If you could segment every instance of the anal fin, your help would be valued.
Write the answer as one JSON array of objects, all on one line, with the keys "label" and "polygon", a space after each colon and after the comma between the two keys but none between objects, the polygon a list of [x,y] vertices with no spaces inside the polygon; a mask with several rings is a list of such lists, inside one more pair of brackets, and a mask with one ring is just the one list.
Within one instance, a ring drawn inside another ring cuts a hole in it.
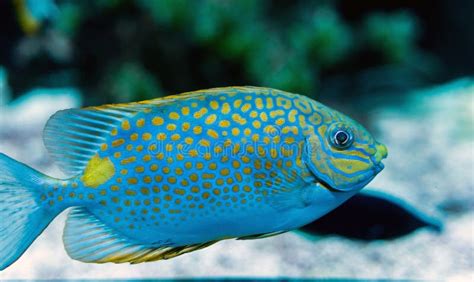
[{"label": "anal fin", "polygon": [[265,233],[253,235],[245,236],[237,238],[237,240],[248,240],[261,239],[276,236],[288,232],[286,231],[277,231],[275,232]]},{"label": "anal fin", "polygon": [[134,264],[172,258],[183,254],[204,248],[213,244],[218,241],[206,242],[199,244],[175,247],[167,246],[158,246],[142,244],[121,234],[103,223],[92,214],[86,208],[75,208],[70,213],[67,220],[63,238],[66,250],[69,256],[74,259],[84,262],[93,263],[105,263],[109,262],[116,263],[130,263]]}]

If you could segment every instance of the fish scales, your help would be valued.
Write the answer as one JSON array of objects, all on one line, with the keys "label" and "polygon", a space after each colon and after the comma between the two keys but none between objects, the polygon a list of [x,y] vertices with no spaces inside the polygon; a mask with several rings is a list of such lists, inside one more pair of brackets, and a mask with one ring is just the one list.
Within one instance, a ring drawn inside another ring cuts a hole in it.
[{"label": "fish scales", "polygon": [[[301,131],[306,130],[303,126],[316,105],[311,105],[304,96],[292,96],[280,91],[257,92],[237,91],[217,91],[183,100],[158,105],[145,112],[140,112],[122,121],[101,146],[97,159],[109,158],[116,172],[107,182],[86,191],[82,198],[89,199],[93,206],[99,201],[102,206],[95,214],[105,222],[111,222],[131,237],[139,230],[154,228],[160,232],[167,228],[186,231],[190,230],[190,224],[202,221],[200,229],[204,231],[216,223],[211,219],[246,211],[252,214],[254,209],[260,209],[261,203],[272,191],[273,182],[281,169],[292,171],[298,166],[301,152],[296,144],[303,141]],[[72,198],[70,194],[49,196],[45,201]],[[85,186],[80,175],[74,183],[78,186]],[[155,234],[149,231],[151,243],[157,240]],[[173,241],[168,237],[163,241]]]}]

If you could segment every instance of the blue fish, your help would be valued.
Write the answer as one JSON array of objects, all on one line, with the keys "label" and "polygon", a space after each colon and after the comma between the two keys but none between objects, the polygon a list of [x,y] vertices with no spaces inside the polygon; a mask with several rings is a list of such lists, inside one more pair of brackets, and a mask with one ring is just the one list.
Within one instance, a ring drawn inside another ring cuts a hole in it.
[{"label": "blue fish", "polygon": [[0,218],[0,269],[4,269],[17,260],[33,241],[59,213],[72,206],[63,235],[66,251],[72,259],[91,263],[138,263],[171,258],[206,247],[221,240],[233,238],[246,239],[265,238],[298,228],[324,215],[357,193],[383,169],[382,161],[387,155],[386,147],[376,141],[361,125],[340,113],[304,96],[267,88],[247,87],[226,87],[192,92],[134,103],[116,104],[59,111],[50,118],[44,130],[45,145],[52,157],[69,177],[65,179],[55,179],[42,174],[0,153]]}]

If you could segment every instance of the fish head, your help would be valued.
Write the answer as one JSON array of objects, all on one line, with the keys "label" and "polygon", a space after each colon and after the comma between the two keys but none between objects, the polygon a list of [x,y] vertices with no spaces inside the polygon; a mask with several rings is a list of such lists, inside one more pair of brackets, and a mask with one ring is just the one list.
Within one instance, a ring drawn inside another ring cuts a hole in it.
[{"label": "fish head", "polygon": [[343,192],[351,192],[360,190],[372,180],[384,167],[382,160],[387,157],[387,149],[385,145],[376,141],[372,135],[361,125],[352,119],[341,113],[318,103],[317,111],[313,113],[316,117],[308,120],[313,121],[311,125],[314,129],[306,138],[305,155],[305,163],[319,184],[332,191]]}]

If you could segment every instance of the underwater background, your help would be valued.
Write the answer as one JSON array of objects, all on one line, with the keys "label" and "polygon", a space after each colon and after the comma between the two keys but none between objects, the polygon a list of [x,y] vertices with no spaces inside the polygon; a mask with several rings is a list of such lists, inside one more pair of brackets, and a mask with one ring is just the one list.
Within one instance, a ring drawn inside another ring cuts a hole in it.
[{"label": "underwater background", "polygon": [[94,1],[2,0],[0,7],[0,151],[47,174],[61,178],[62,173],[49,157],[42,142],[42,129],[50,115],[61,109],[91,105],[136,101],[205,88],[238,85],[266,86],[306,95],[341,111],[364,124],[390,151],[384,170],[361,194],[321,219],[297,231],[266,239],[249,241],[223,241],[206,249],[170,260],[137,265],[85,264],[70,259],[64,250],[61,237],[66,213],[59,216],[16,263],[0,273],[0,279],[115,279],[232,277],[273,278],[400,279],[436,279],[464,281],[474,281],[474,31],[474,2],[466,0],[437,1],[272,1],[100,0]]}]

